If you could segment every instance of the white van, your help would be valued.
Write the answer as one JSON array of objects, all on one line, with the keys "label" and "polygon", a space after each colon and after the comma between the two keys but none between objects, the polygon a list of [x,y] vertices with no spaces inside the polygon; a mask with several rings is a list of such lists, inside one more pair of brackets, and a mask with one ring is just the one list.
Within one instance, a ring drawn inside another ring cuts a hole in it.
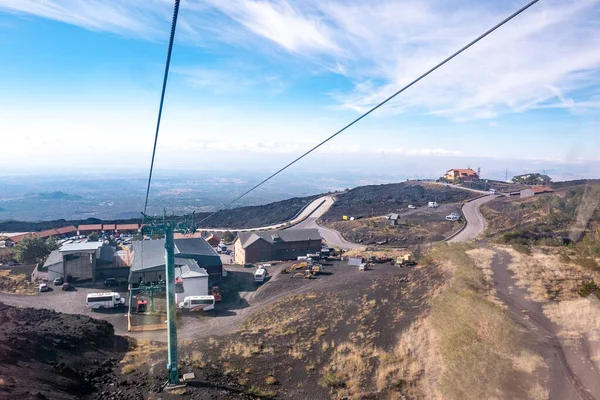
[{"label": "white van", "polygon": [[428,207],[431,208],[435,208],[439,207],[438,203],[436,202],[428,202]]},{"label": "white van", "polygon": [[109,293],[92,293],[87,295],[86,302],[86,306],[92,310],[109,308],[119,307],[125,305],[125,299],[120,296],[119,293],[113,292]]},{"label": "white van", "polygon": [[257,269],[254,274],[254,281],[257,283],[263,283],[267,275],[267,270],[261,267]]},{"label": "white van", "polygon": [[214,309],[215,299],[213,295],[204,295],[202,296],[191,296],[185,297],[183,302],[179,303],[179,308],[190,311],[208,311]]}]

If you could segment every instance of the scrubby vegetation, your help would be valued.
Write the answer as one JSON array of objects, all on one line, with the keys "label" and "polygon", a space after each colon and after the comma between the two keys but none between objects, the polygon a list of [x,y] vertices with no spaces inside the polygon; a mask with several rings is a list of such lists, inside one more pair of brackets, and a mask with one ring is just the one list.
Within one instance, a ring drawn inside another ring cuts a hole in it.
[{"label": "scrubby vegetation", "polygon": [[563,188],[554,193],[522,199],[499,198],[482,206],[482,212],[488,223],[487,234],[502,243],[509,244],[521,253],[530,254],[532,246],[550,246],[562,248],[563,259],[593,270],[598,268],[597,259],[600,255],[600,185],[581,185]]}]

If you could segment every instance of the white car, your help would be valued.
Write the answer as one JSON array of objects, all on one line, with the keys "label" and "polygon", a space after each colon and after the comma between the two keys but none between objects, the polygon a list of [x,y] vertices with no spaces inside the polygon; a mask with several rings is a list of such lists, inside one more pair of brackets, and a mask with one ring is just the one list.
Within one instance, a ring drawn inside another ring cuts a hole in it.
[{"label": "white car", "polygon": [[49,288],[47,284],[45,283],[41,283],[39,286],[39,292],[45,292],[49,290]]},{"label": "white car", "polygon": [[453,213],[445,217],[447,221],[458,221],[461,217],[460,215],[456,213]]},{"label": "white car", "polygon": [[411,204],[412,205],[408,205],[408,209],[416,209],[417,207],[416,206]]}]

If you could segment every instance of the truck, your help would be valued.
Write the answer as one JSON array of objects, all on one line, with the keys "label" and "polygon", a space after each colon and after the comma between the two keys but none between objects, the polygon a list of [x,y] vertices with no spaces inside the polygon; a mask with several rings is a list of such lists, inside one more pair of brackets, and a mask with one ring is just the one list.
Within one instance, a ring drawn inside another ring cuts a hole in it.
[{"label": "truck", "polygon": [[405,266],[415,265],[417,263],[416,262],[412,253],[407,253],[405,254],[397,257],[396,262],[397,265],[402,267]]}]

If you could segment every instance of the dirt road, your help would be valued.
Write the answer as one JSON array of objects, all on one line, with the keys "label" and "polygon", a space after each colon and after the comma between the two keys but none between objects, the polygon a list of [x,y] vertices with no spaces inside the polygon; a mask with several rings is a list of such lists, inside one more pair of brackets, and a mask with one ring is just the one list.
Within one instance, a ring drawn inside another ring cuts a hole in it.
[{"label": "dirt road", "polygon": [[462,242],[472,240],[481,234],[484,230],[486,225],[485,220],[480,211],[481,205],[490,201],[498,196],[490,195],[472,201],[465,204],[462,209],[463,215],[467,223],[466,227],[458,234],[448,241],[451,242]]},{"label": "dirt road", "polygon": [[543,313],[542,304],[533,301],[528,299],[526,289],[517,287],[513,272],[508,269],[512,257],[505,251],[497,250],[492,262],[493,279],[498,298],[508,307],[508,312],[512,319],[528,331],[531,344],[543,358],[549,368],[547,376],[542,376],[543,383],[549,391],[549,400],[576,399],[589,400],[600,399],[600,376],[590,353],[585,347],[585,343],[577,343],[576,339],[567,342],[558,336],[560,329]]}]

